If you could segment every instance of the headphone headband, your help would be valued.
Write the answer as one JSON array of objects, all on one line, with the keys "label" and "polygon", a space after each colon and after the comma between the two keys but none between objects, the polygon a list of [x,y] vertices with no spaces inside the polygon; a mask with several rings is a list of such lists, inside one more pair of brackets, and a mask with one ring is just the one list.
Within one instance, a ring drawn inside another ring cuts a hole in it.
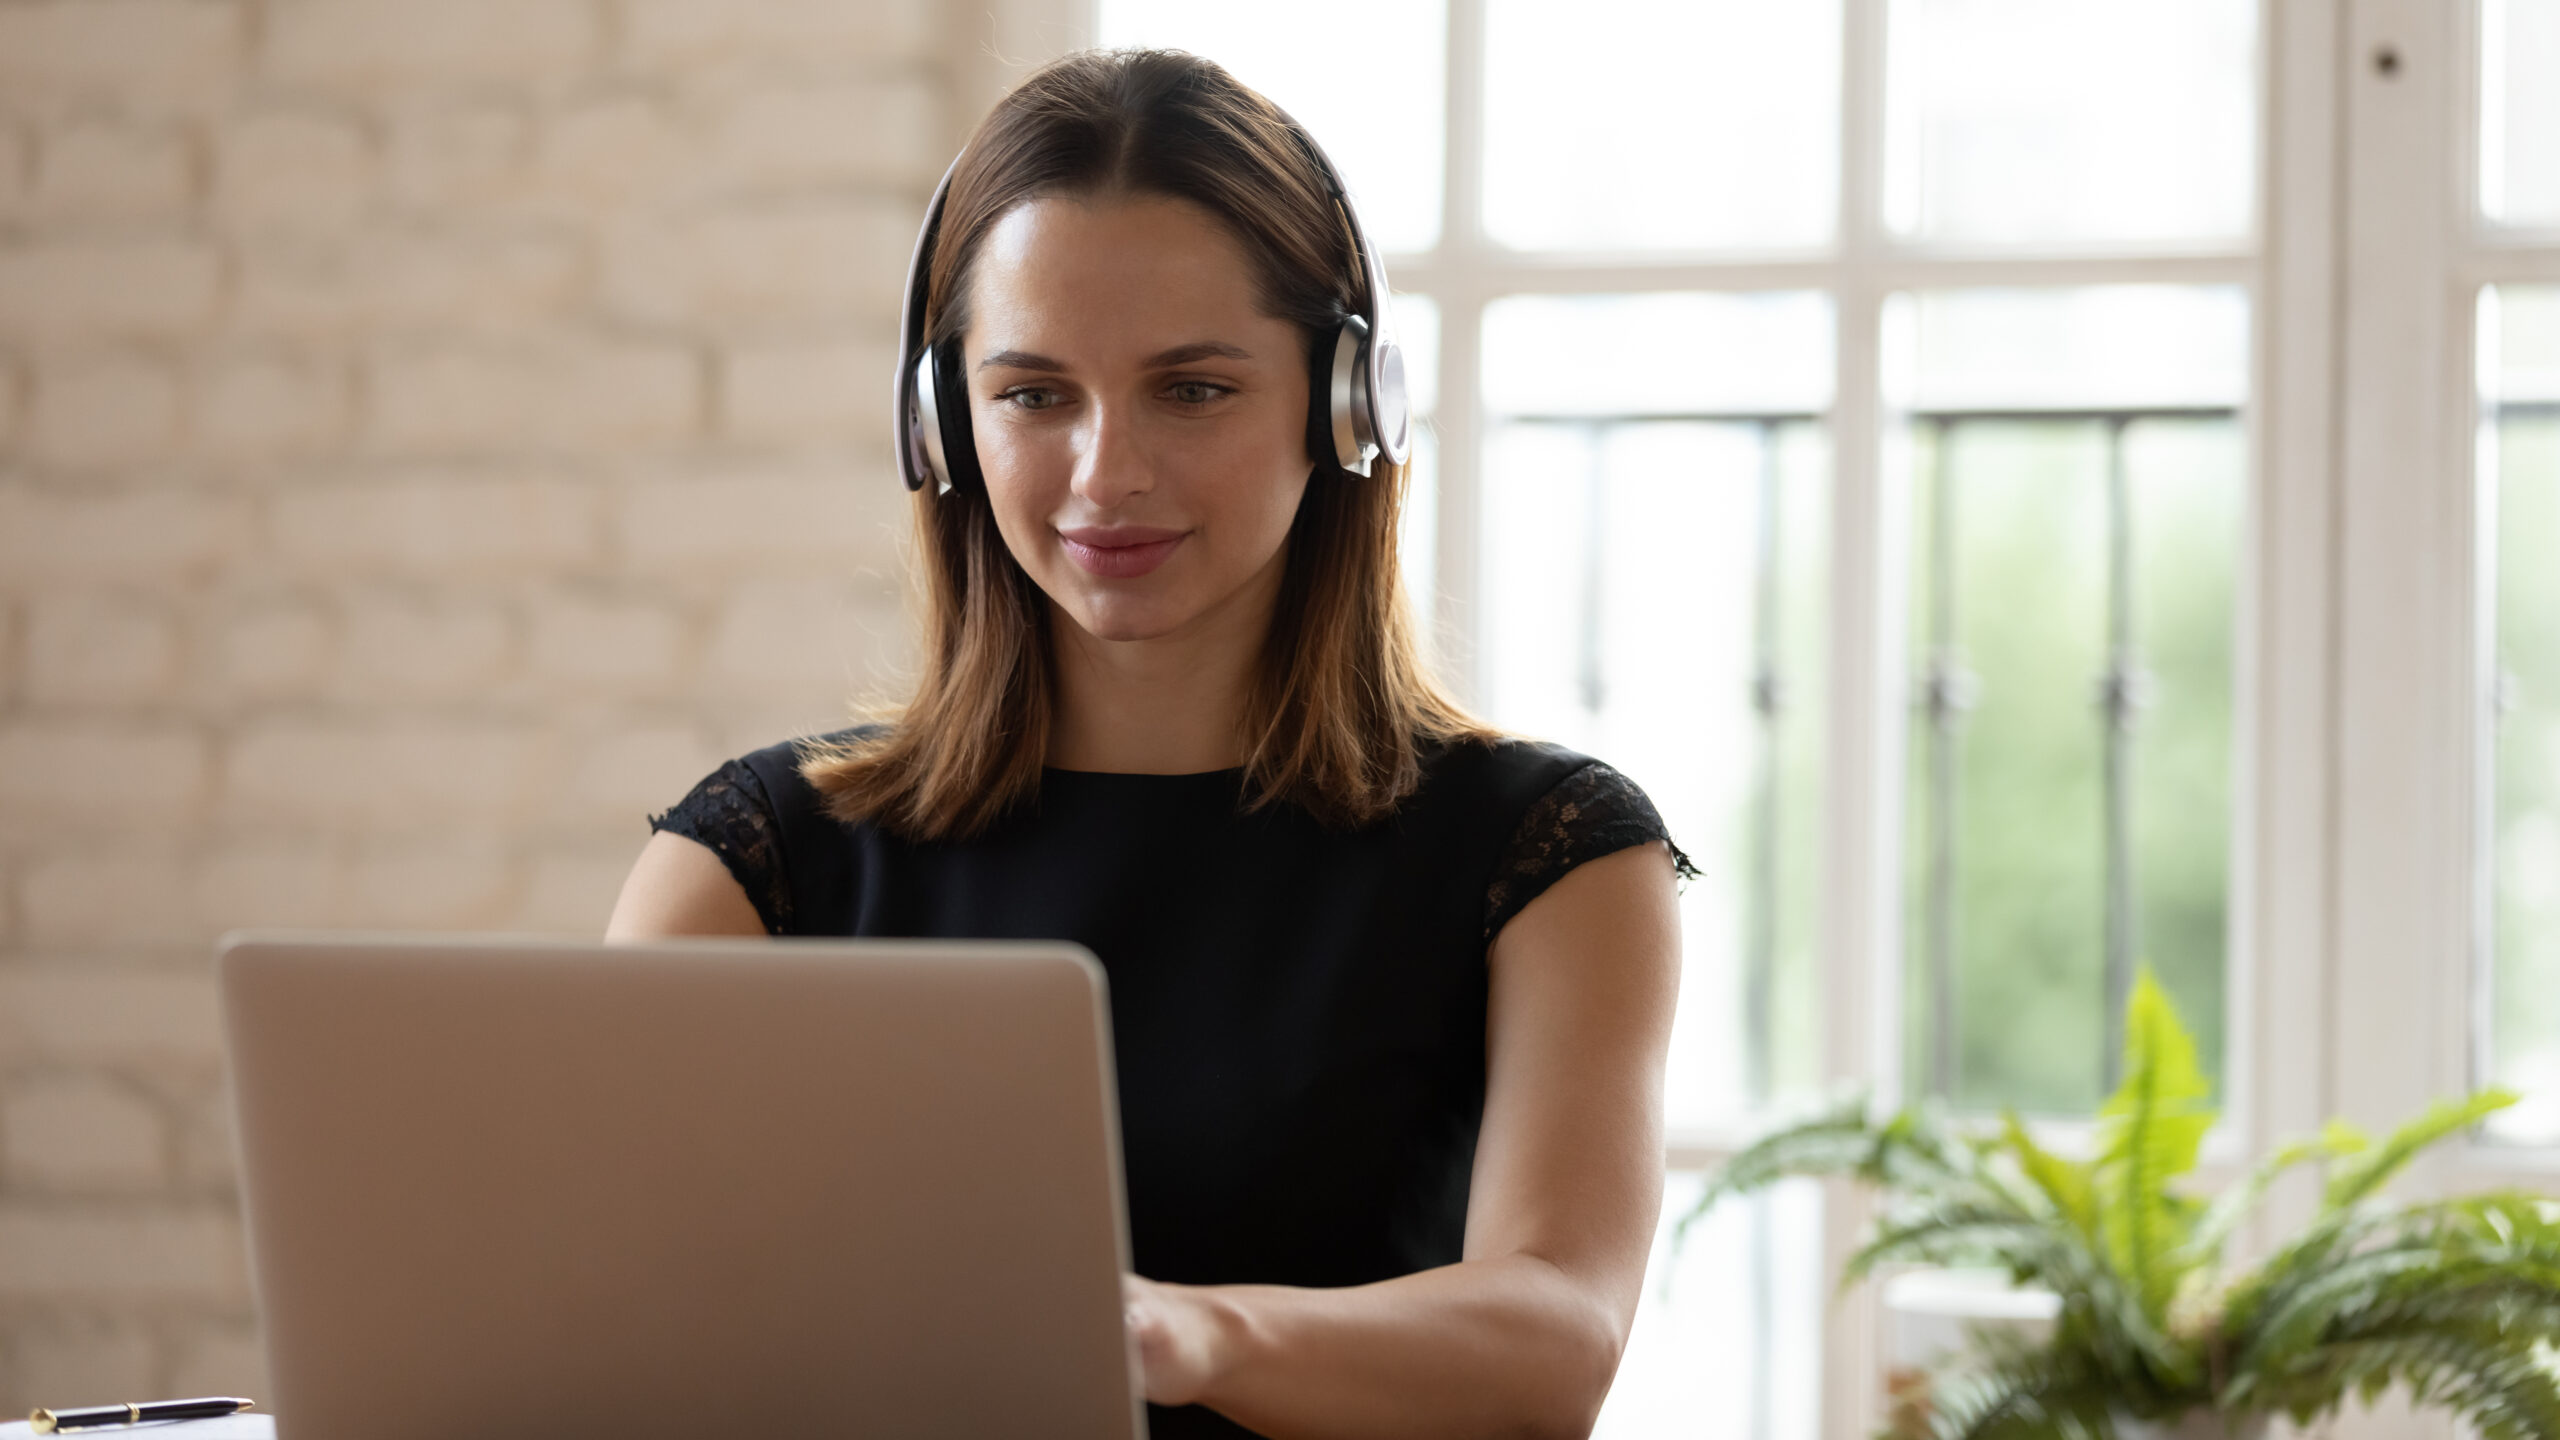
[{"label": "headphone headband", "polygon": [[[1348,233],[1355,308],[1318,359],[1327,383],[1311,383],[1311,448],[1318,463],[1366,478],[1377,456],[1402,465],[1411,451],[1411,413],[1402,353],[1392,327],[1385,270],[1360,223],[1337,168],[1306,128],[1282,111],[1282,120],[1325,182]],[[893,383],[893,426],[902,481],[911,492],[933,479],[940,494],[979,476],[957,356],[939,356],[925,334],[930,276],[949,187],[966,153],[952,161],[931,194],[913,253],[901,309],[899,361]]]}]

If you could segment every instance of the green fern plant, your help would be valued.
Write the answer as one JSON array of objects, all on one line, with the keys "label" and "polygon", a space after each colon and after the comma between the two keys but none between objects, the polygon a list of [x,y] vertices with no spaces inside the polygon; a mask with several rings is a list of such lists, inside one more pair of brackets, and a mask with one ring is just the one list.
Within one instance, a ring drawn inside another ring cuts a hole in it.
[{"label": "green fern plant", "polygon": [[[2320,1136],[2280,1146],[2209,1203],[2182,1190],[2216,1114],[2191,1041],[2165,994],[2147,972],[2138,977],[2127,1011],[2124,1081],[2100,1112],[2094,1157],[2072,1160],[2041,1147],[2013,1113],[1995,1127],[1959,1128],[1922,1109],[1873,1120],[1863,1098],[1766,1137],[1731,1160],[1679,1225],[1682,1233],[1721,1200],[1790,1177],[1854,1177],[1885,1193],[1884,1214],[1847,1267],[1846,1285],[1887,1264],[1991,1266],[2062,1301],[2049,1337],[2034,1343],[1990,1330],[1928,1379],[1925,1403],[1900,1407],[1897,1433],[1951,1440],[2113,1435],[2117,1415],[2168,1422],[2202,1409],[2237,1418],[2281,1413],[2303,1422],[2403,1383],[2419,1402],[2458,1412],[2487,1440],[2560,1440],[2560,1202],[2515,1192],[2398,1205],[2379,1192],[2417,1154],[2519,1098],[2496,1088],[2437,1105],[2377,1143],[2335,1120]],[[2330,1165],[2319,1211],[2301,1231],[2252,1264],[2232,1264],[2229,1243],[2279,1176],[2317,1160]]]}]

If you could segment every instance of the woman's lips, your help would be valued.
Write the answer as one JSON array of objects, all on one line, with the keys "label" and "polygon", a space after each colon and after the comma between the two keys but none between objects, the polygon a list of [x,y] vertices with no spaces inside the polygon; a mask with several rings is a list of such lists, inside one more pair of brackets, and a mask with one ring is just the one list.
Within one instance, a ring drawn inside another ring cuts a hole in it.
[{"label": "woman's lips", "polygon": [[1090,574],[1104,578],[1135,578],[1149,573],[1161,565],[1187,536],[1187,532],[1146,527],[1085,527],[1057,531],[1068,555]]}]

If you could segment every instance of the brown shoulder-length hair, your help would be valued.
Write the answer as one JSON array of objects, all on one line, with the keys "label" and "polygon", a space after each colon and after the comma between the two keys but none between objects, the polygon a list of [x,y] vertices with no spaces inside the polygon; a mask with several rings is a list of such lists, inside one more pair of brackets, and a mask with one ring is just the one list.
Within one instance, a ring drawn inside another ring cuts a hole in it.
[{"label": "brown shoulder-length hair", "polygon": [[[1072,54],[1030,76],[983,121],[951,178],[927,287],[926,336],[941,344],[965,332],[971,267],[989,230],[1016,207],[1041,197],[1143,194],[1175,197],[1206,209],[1240,241],[1255,269],[1264,311],[1302,327],[1311,377],[1364,283],[1330,187],[1282,112],[1209,60],[1177,52],[1136,50]],[[1395,539],[1407,474],[1381,460],[1366,480],[1317,464],[1290,532],[1281,589],[1242,720],[1246,803],[1255,808],[1287,802],[1345,829],[1381,820],[1419,785],[1422,747],[1489,737],[1431,678],[1420,658],[1404,598]],[[943,840],[976,836],[1037,793],[1055,704],[1049,601],[1004,545],[982,487],[964,486],[938,496],[929,485],[914,500],[927,636],[915,692],[885,723],[807,751],[801,770],[840,819],[865,820],[910,839]]]}]

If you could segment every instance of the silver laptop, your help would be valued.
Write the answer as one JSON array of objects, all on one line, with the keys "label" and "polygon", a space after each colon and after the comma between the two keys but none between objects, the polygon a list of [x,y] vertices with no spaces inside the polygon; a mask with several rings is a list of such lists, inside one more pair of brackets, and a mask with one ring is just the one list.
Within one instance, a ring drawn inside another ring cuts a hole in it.
[{"label": "silver laptop", "polygon": [[1145,1431],[1123,1327],[1120,1279],[1128,1253],[1101,971],[1074,945],[928,942],[692,942],[610,947],[501,939],[248,935],[227,938],[219,962],[252,1259],[280,1440],[450,1440],[453,1435],[1139,1437]]}]

